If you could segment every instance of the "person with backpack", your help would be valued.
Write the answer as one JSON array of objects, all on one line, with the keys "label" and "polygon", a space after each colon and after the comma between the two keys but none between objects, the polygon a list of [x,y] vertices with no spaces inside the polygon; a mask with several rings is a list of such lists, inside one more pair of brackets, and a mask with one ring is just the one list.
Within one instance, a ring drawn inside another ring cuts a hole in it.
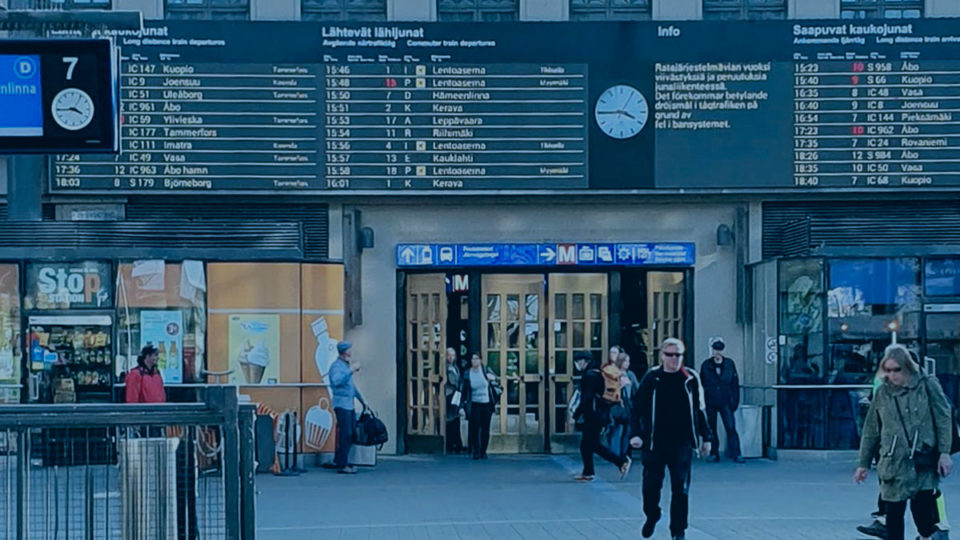
[{"label": "person with backpack", "polygon": [[650,538],[661,516],[660,499],[666,468],[670,471],[671,489],[670,530],[673,540],[683,540],[688,523],[690,482],[693,453],[696,448],[702,457],[710,453],[712,436],[706,416],[703,392],[697,372],[683,366],[684,342],[675,338],[667,338],[660,346],[660,366],[650,369],[641,380],[632,411],[633,435],[630,442],[632,447],[641,450],[643,467],[642,486],[643,508],[646,519],[641,531],[643,538]]},{"label": "person with backpack", "polygon": [[[614,363],[608,362],[601,368],[600,362],[595,360],[590,353],[577,353],[590,355],[590,362],[581,379],[580,386],[580,403],[576,413],[582,425],[582,433],[580,451],[583,463],[582,473],[575,477],[575,481],[590,482],[595,480],[594,453],[618,467],[621,479],[626,478],[632,463],[631,457],[620,455],[601,444],[601,432],[610,420],[610,411],[614,404],[620,404],[620,379],[619,370]],[[611,347],[611,354],[614,360],[619,356],[620,347]],[[612,366],[612,369],[602,370]]]}]

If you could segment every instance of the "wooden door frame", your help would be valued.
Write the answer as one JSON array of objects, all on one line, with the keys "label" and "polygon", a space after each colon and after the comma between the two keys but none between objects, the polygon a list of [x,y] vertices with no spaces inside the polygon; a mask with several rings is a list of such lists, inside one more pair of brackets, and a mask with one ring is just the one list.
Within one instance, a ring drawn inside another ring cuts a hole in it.
[{"label": "wooden door frame", "polygon": [[[508,352],[508,334],[502,331],[501,343],[498,352],[503,354],[500,359],[500,380],[503,385],[503,392],[499,405],[500,426],[496,435],[491,431],[490,452],[503,451],[514,453],[544,453],[546,448],[546,402],[548,398],[544,376],[546,361],[545,315],[546,295],[545,273],[521,273],[491,272],[482,274],[480,284],[481,315],[480,322],[481,355],[490,351],[486,349],[487,337],[486,295],[497,294],[503,298],[518,291],[520,296],[519,312],[517,321],[520,326],[518,340],[518,421],[518,433],[504,433],[508,420],[509,381],[506,375]],[[538,330],[537,334],[538,367],[536,375],[526,373],[525,323],[526,308],[525,297],[538,288]],[[525,400],[527,382],[539,382],[538,411],[538,433],[530,434],[524,431],[527,407]],[[488,281],[494,281],[498,279],[518,278],[515,283],[506,284],[492,293],[486,285]],[[499,323],[504,330],[508,321],[505,317],[507,308],[505,300],[501,302]],[[534,375],[539,381],[530,381]],[[509,291],[514,286],[516,291]]]},{"label": "wooden door frame", "polygon": [[409,372],[408,363],[409,342],[407,338],[409,326],[408,313],[408,299],[411,278],[432,275],[442,276],[446,280],[446,272],[436,271],[422,272],[410,274],[399,273],[398,285],[397,338],[398,349],[397,380],[398,453],[402,452],[445,453],[445,399],[443,399],[443,387],[446,377],[444,356],[446,347],[445,329],[448,313],[447,296],[444,284],[440,297],[439,306],[440,312],[438,321],[442,326],[439,333],[440,343],[438,350],[440,355],[439,380],[439,404],[438,411],[439,433],[435,435],[414,434],[408,432],[410,426],[408,421],[410,393],[408,387]]}]

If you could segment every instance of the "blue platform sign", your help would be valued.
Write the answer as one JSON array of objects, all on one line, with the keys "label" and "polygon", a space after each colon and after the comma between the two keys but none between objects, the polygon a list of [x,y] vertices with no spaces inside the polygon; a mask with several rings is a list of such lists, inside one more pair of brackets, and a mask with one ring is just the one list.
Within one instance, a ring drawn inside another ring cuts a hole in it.
[{"label": "blue platform sign", "polygon": [[427,244],[398,244],[396,248],[397,267],[524,267],[547,266],[692,266],[695,262],[695,248],[694,243],[544,243],[540,244],[526,243]]},{"label": "blue platform sign", "polygon": [[0,112],[0,137],[17,136],[38,137],[43,135],[43,98],[41,90],[40,63],[39,55],[0,55]]}]

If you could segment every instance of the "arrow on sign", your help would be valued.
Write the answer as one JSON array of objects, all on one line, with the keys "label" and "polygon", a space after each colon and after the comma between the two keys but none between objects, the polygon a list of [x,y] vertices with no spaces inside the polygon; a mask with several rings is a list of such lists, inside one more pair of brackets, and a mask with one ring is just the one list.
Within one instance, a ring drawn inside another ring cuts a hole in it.
[{"label": "arrow on sign", "polygon": [[556,251],[550,247],[546,247],[540,254],[541,258],[546,262],[553,262],[556,257]]},{"label": "arrow on sign", "polygon": [[405,264],[413,264],[415,257],[415,252],[411,249],[412,248],[408,246],[401,251],[401,256]]}]

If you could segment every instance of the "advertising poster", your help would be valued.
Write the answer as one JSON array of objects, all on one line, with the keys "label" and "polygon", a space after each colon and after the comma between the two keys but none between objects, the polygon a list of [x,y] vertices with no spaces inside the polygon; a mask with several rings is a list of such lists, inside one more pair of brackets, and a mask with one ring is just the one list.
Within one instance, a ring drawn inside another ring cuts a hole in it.
[{"label": "advertising poster", "polygon": [[183,314],[179,311],[159,311],[145,310],[140,313],[141,330],[140,335],[140,348],[150,344],[158,348],[158,367],[165,383],[183,383]]},{"label": "advertising poster", "polygon": [[243,385],[276,384],[279,378],[279,315],[273,314],[261,315],[233,315],[229,316],[228,343],[229,366],[233,371],[230,377],[231,382]]},{"label": "advertising poster", "polygon": [[15,355],[16,343],[20,333],[20,322],[19,299],[17,267],[13,265],[0,265],[0,381],[18,381],[20,376],[18,359]]},{"label": "advertising poster", "polygon": [[97,261],[83,261],[72,263],[51,262],[47,263],[27,263],[26,268],[26,294],[24,298],[24,307],[28,310],[65,309],[88,308],[109,308],[113,306],[112,285],[112,271],[109,263]]}]

